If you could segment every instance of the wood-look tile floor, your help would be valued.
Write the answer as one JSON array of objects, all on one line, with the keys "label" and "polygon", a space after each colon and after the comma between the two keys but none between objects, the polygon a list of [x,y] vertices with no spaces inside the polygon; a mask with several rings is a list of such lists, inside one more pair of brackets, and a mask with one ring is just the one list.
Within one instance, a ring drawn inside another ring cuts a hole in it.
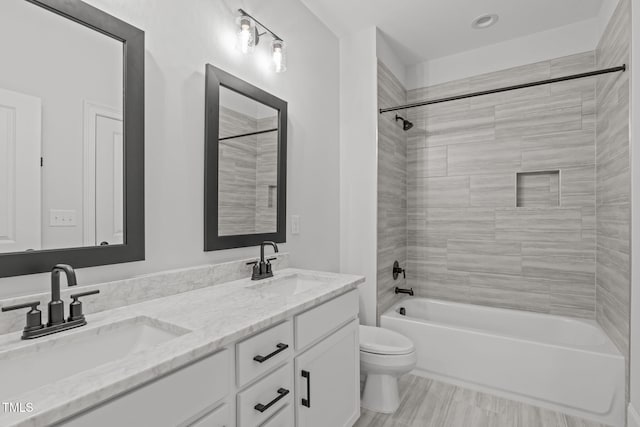
[{"label": "wood-look tile floor", "polygon": [[600,424],[584,420],[549,410],[436,381],[407,374],[399,380],[401,404],[395,414],[389,415],[376,413],[362,409],[362,415],[353,427],[606,427]]}]

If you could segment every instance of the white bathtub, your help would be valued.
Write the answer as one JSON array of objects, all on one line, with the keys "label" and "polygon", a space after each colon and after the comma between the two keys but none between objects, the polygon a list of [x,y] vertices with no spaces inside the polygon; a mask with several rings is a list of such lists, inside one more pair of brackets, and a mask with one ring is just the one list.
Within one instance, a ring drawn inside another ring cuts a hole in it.
[{"label": "white bathtub", "polygon": [[[421,298],[409,298],[397,304],[381,316],[381,326],[402,333],[414,342],[418,359],[415,374],[421,375],[536,405],[614,426],[624,426],[625,400],[625,370],[624,359],[596,322],[550,315],[464,304]],[[406,315],[399,314],[401,307],[405,309]]]}]

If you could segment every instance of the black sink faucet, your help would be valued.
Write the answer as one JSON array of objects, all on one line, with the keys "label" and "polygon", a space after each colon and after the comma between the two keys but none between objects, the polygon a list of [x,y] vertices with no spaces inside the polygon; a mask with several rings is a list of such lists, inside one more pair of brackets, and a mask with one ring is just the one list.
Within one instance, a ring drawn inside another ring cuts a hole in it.
[{"label": "black sink faucet", "polygon": [[260,260],[249,263],[249,264],[253,264],[252,280],[259,280],[267,278],[274,276],[273,275],[272,267],[270,261],[277,258],[270,258],[265,260],[264,250],[265,246],[269,245],[273,247],[275,253],[280,252],[276,243],[272,241],[265,241],[260,244]]},{"label": "black sink faucet", "polygon": [[22,339],[32,339],[83,326],[87,323],[83,313],[82,304],[78,299],[82,297],[98,294],[99,290],[88,291],[71,295],[73,301],[70,305],[69,316],[65,321],[64,310],[64,304],[60,297],[60,274],[65,272],[68,286],[76,286],[77,282],[75,272],[71,266],[63,264],[58,264],[52,269],[51,276],[51,300],[48,304],[48,322],[45,327],[41,322],[41,313],[38,308],[40,301],[36,301],[10,306],[2,307],[0,311],[5,312],[21,309],[30,308],[30,310],[27,314],[27,322],[23,332]]},{"label": "black sink faucet", "polygon": [[60,298],[60,276],[61,272],[64,272],[66,276],[68,286],[76,286],[77,282],[74,269],[69,265],[63,264],[59,264],[52,268],[51,277],[51,300],[48,304],[48,320],[47,327],[58,325],[65,322],[64,315],[64,303]]}]

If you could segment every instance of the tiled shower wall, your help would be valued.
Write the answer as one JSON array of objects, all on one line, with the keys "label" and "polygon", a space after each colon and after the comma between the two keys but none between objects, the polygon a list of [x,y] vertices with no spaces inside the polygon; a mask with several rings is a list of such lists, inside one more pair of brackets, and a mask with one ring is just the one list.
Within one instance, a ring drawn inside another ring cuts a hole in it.
[{"label": "tiled shower wall", "polygon": [[[585,79],[468,99],[411,110],[410,117],[416,125],[408,137],[408,246],[407,277],[419,295],[477,304],[588,318],[595,318],[595,79]],[[408,91],[409,102],[484,90],[589,71],[595,69],[595,52],[579,54],[452,82],[433,87]],[[519,178],[517,173],[530,173]]]},{"label": "tiled shower wall", "polygon": [[[378,315],[386,311],[393,302],[395,286],[405,286],[405,280],[401,277],[394,282],[392,275],[393,262],[397,259],[403,268],[406,264],[407,247],[406,243],[407,233],[407,133],[402,130],[401,122],[395,122],[395,114],[378,115],[378,186],[377,287]],[[380,108],[406,104],[406,91],[402,84],[380,60],[378,66],[378,103]],[[399,112],[400,116],[405,112]]]},{"label": "tiled shower wall", "polygon": [[[277,165],[278,143],[278,132],[270,132],[257,135],[256,195],[256,207],[255,232],[265,233],[277,231]],[[263,118],[258,120],[258,129],[274,129],[278,127],[278,116]]]},{"label": "tiled shower wall", "polygon": [[[378,285],[378,314],[384,312],[394,300],[393,286],[413,286],[419,295],[471,303],[596,319],[626,357],[628,353],[629,308],[630,187],[629,164],[629,73],[615,74],[446,103],[403,112],[416,126],[406,133],[390,113],[379,116]],[[413,102],[605,68],[629,62],[630,0],[622,0],[597,50],[408,92],[383,64],[378,65],[379,107],[393,106]],[[402,263],[405,256],[408,282],[391,280],[391,265],[396,258]]]},{"label": "tiled shower wall", "polygon": [[[407,285],[413,287],[419,295],[456,301],[590,318],[595,318],[595,78],[446,103],[402,112],[416,125],[405,133],[391,112],[379,117],[378,286],[378,313],[384,312],[394,299],[393,287],[405,283],[391,279],[391,265],[396,258],[407,268]],[[588,71],[595,68],[595,52],[579,54],[408,92],[407,102],[430,99]],[[379,103],[381,107],[403,104],[403,87],[383,64],[379,64]],[[517,174],[521,172],[548,172],[521,179],[521,197],[532,197],[524,207],[517,207]],[[555,198],[557,202],[538,204]]]},{"label": "tiled shower wall", "polygon": [[[219,229],[221,235],[228,235],[255,233],[256,203],[257,137],[254,135],[221,141],[219,151]],[[225,107],[220,107],[220,137],[228,137],[257,131],[257,119]]]},{"label": "tiled shower wall", "polygon": [[[276,220],[277,202],[277,154],[278,132],[269,132],[261,134],[230,139],[220,142],[219,163],[219,227],[221,235],[228,235],[275,232],[277,228]],[[257,119],[225,107],[220,107],[220,136],[225,137],[269,129],[277,128],[277,116]]]},{"label": "tiled shower wall", "polygon": [[[630,296],[630,187],[629,150],[630,146],[629,131],[629,72],[598,77],[597,85],[596,202],[597,231],[596,270],[596,316],[599,323],[628,360],[629,346]],[[606,68],[630,63],[631,13],[629,0],[621,0],[601,40],[596,52],[598,68]]]}]

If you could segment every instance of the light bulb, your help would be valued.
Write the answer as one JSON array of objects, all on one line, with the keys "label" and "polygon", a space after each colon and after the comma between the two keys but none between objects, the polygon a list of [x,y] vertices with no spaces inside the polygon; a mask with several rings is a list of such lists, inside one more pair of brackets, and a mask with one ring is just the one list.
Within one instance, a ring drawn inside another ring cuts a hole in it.
[{"label": "light bulb", "polygon": [[275,38],[272,42],[272,56],[273,64],[275,72],[280,73],[286,71],[286,56],[285,45],[284,41]]},{"label": "light bulb", "polygon": [[255,25],[252,19],[246,16],[240,16],[238,19],[238,32],[237,39],[238,49],[244,54],[252,52],[254,48],[255,44]]}]

